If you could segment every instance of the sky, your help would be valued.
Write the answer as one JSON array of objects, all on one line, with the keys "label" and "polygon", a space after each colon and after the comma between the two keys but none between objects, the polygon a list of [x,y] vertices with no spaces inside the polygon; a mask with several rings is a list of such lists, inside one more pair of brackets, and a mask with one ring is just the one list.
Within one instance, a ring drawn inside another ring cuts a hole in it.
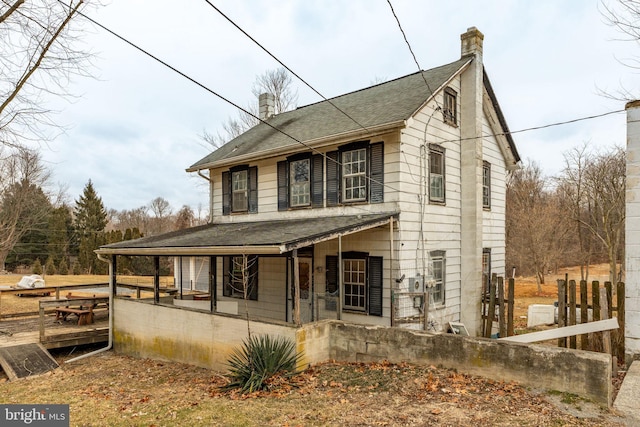
[{"label": "sky", "polygon": [[[564,153],[587,143],[596,150],[625,145],[625,113],[617,113],[574,123],[521,132],[526,129],[623,110],[625,102],[602,94],[617,94],[623,88],[637,88],[637,71],[624,64],[640,53],[638,44],[622,40],[622,34],[605,23],[599,0],[519,0],[481,1],[390,0],[420,67],[426,70],[460,58],[460,35],[474,25],[484,34],[484,64],[522,160],[537,162],[547,175],[557,175],[564,166]],[[56,118],[67,130],[43,149],[43,157],[53,172],[53,181],[66,187],[71,200],[77,200],[90,179],[107,209],[136,209],[161,196],[170,202],[174,212],[187,204],[197,211],[208,207],[206,180],[184,170],[208,154],[211,149],[201,138],[202,132],[217,133],[228,118],[238,116],[236,108],[91,23],[83,20],[83,46],[95,54],[90,70],[95,78],[76,78],[68,90],[77,96],[71,101],[50,100],[59,113]],[[416,72],[418,68],[386,0],[237,0],[211,2],[319,92],[328,98]],[[257,103],[250,91],[257,76],[280,65],[217,12],[204,0],[138,0],[110,2],[99,8],[85,11],[91,18],[240,106]],[[322,100],[317,94],[294,78],[299,106]]]}]

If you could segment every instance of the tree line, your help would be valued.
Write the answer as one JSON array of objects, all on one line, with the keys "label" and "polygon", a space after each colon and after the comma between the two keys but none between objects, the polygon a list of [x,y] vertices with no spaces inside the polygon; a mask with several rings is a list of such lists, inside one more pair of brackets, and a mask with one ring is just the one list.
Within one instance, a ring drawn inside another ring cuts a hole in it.
[{"label": "tree line", "polygon": [[625,150],[619,146],[606,151],[596,151],[586,143],[564,154],[564,168],[557,176],[549,177],[544,175],[539,165],[530,161],[511,174],[507,182],[506,241],[508,267],[514,266],[520,275],[535,275],[539,285],[545,283],[545,276],[561,267],[580,265],[581,280],[588,280],[589,266],[594,263],[609,263],[609,280],[615,282],[622,279],[624,267],[625,197],[625,175],[626,163]]},{"label": "tree line", "polygon": [[[10,155],[0,161],[0,270],[14,271],[22,269],[49,274],[106,274],[107,265],[99,261],[94,251],[103,245],[195,226],[206,222],[206,214],[200,211],[196,214],[190,207],[185,205],[175,213],[167,200],[157,197],[147,205],[131,210],[106,209],[91,180],[87,182],[82,193],[72,204],[65,201],[69,198],[62,190],[56,192],[49,190],[51,173],[44,167],[39,152],[22,147],[13,149]],[[142,258],[138,260],[126,258],[119,263],[119,272],[149,272],[151,262]]]}]

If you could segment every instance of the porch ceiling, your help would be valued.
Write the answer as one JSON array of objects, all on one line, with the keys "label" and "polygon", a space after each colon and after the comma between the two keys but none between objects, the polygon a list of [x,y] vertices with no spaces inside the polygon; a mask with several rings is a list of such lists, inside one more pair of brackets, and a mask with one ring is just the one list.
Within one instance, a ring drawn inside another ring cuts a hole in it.
[{"label": "porch ceiling", "polygon": [[278,220],[216,224],[210,224],[155,236],[146,237],[103,246],[95,252],[104,255],[172,256],[242,254],[280,254],[316,243],[380,226],[398,218],[398,212],[389,212],[376,214]]}]

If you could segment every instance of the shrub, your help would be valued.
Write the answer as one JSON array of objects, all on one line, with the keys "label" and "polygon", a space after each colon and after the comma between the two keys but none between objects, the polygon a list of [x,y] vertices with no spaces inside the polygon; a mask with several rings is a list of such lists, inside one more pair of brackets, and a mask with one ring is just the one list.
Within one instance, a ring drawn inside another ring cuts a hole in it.
[{"label": "shrub", "polygon": [[72,268],[73,275],[81,275],[82,273],[82,269],[78,261],[74,261]]},{"label": "shrub", "polygon": [[62,258],[58,266],[58,273],[61,275],[67,275],[69,271],[69,269],[66,260],[63,258]]},{"label": "shrub", "polygon": [[297,365],[302,355],[295,350],[295,341],[282,337],[274,337],[266,335],[251,336],[243,342],[242,346],[234,350],[228,361],[232,381],[226,388],[238,388],[244,393],[250,393],[254,391],[267,389],[271,378],[279,375],[290,376],[294,373]]},{"label": "shrub", "polygon": [[54,262],[52,257],[49,257],[46,262],[45,265],[45,273],[48,275],[54,275],[56,274],[56,270]]},{"label": "shrub", "polygon": [[43,267],[39,258],[37,258],[34,262],[32,266],[32,270],[33,274],[42,275],[43,273]]}]

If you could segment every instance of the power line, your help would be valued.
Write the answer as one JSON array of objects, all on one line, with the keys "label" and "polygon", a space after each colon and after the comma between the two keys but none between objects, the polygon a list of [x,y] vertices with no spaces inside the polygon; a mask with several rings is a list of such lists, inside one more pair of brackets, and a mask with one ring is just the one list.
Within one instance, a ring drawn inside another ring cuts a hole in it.
[{"label": "power line", "polygon": [[[405,33],[398,17],[396,14],[392,4],[390,0],[387,0],[387,2],[395,19],[397,24],[406,44],[421,75],[430,94],[433,94],[429,84],[426,79],[422,70],[422,68],[418,62],[418,61],[409,42]],[[439,101],[435,100],[437,106]]]},{"label": "power line", "polygon": [[301,77],[279,59],[254,38],[250,35],[230,18],[208,0],[204,1],[211,6],[215,10],[229,22],[264,51],[288,71],[292,74],[324,100],[363,129],[369,132],[367,128],[341,109],[317,90]]}]

